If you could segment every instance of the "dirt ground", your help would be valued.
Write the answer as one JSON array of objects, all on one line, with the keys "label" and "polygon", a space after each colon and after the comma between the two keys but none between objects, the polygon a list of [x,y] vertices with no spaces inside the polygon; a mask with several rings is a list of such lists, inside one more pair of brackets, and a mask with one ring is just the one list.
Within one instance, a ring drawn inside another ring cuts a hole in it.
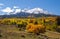
[{"label": "dirt ground", "polygon": [[16,27],[15,25],[14,27],[9,25],[8,26],[6,25],[3,26],[0,26],[0,39],[60,39],[60,33],[49,31],[48,31],[43,34],[37,35],[25,32],[26,31],[19,31]]}]

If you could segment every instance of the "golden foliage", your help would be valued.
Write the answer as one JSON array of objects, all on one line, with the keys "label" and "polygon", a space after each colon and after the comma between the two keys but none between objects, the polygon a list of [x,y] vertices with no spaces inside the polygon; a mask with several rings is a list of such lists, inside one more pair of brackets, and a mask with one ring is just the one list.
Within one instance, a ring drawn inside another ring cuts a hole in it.
[{"label": "golden foliage", "polygon": [[45,26],[41,25],[40,25],[28,24],[26,28],[27,32],[38,33],[44,32],[45,30]]}]

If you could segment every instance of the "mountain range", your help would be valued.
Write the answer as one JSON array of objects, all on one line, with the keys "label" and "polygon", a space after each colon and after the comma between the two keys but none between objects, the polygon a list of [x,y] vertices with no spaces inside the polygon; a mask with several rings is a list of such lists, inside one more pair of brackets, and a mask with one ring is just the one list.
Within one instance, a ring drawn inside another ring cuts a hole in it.
[{"label": "mountain range", "polygon": [[5,18],[18,17],[52,17],[50,16],[54,17],[58,15],[55,15],[49,13],[49,12],[40,8],[35,8],[33,9],[28,9],[30,10],[26,9],[22,10],[19,11],[19,10],[12,12],[8,13],[10,14],[0,15],[0,18]]}]

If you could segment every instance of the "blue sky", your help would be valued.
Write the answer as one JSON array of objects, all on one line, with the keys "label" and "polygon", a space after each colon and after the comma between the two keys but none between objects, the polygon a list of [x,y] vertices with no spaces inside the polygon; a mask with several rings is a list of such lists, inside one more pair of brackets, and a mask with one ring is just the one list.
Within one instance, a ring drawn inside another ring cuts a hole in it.
[{"label": "blue sky", "polygon": [[[0,10],[5,9],[7,7],[13,8],[13,6],[16,6],[22,9],[27,8],[41,8],[48,11],[54,13],[52,14],[60,15],[60,0],[0,0]],[[0,14],[4,14],[5,13],[1,13],[0,11]]]}]

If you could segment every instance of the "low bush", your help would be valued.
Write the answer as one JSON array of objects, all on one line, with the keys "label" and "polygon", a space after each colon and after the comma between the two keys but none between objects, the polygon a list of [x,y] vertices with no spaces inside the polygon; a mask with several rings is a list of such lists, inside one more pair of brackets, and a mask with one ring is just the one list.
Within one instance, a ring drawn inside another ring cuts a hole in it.
[{"label": "low bush", "polygon": [[45,26],[41,25],[40,25],[28,24],[26,28],[27,32],[34,33],[41,33],[45,32]]}]

